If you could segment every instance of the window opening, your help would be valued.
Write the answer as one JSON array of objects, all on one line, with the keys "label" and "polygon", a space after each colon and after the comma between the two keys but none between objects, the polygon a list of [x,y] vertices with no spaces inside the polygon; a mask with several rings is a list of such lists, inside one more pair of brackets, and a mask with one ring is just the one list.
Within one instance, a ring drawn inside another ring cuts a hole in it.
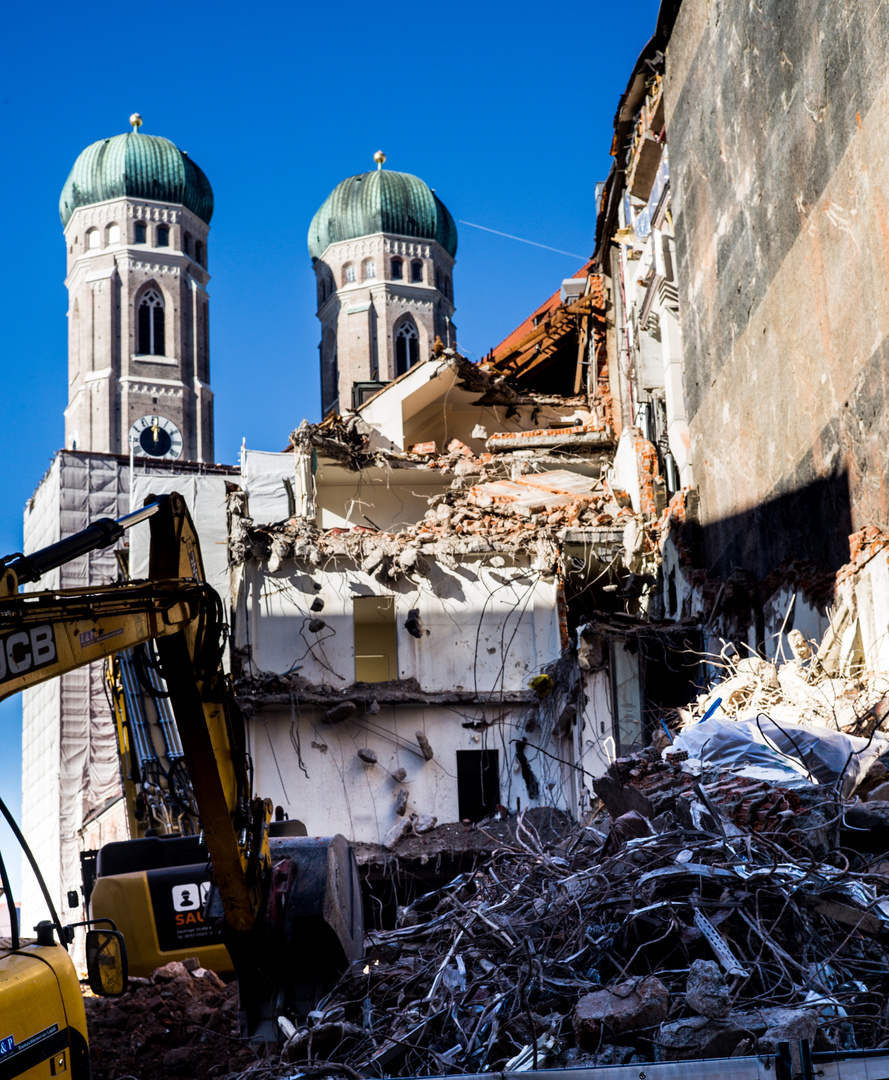
[{"label": "window opening", "polygon": [[112,224],[108,226],[107,233],[107,243],[110,245],[115,245],[120,243],[120,227],[116,224]]},{"label": "window opening", "polygon": [[190,234],[186,232],[184,235],[183,244],[183,249],[185,254],[190,257],[192,252],[192,239]]},{"label": "window opening", "polygon": [[165,355],[165,335],[163,299],[156,290],[151,289],[144,293],[141,299],[138,312],[138,343],[137,352],[142,355]]},{"label": "window opening", "polygon": [[202,266],[204,265],[204,247],[202,242],[195,242],[195,261]]},{"label": "window opening", "polygon": [[396,375],[404,374],[407,370],[419,361],[419,342],[417,330],[413,322],[408,321],[401,324],[396,332],[395,339]]},{"label": "window opening", "polygon": [[157,230],[157,247],[165,247],[169,246],[169,229],[165,226],[159,226]]},{"label": "window opening", "polygon": [[139,222],[134,225],[134,243],[141,244],[146,243],[146,224]]},{"label": "window opening", "polygon": [[413,261],[411,265],[411,283],[423,283],[423,264],[419,261]]},{"label": "window opening", "polygon": [[353,605],[355,666],[355,681],[380,682],[398,678],[397,643],[394,596],[364,596],[354,598]]},{"label": "window opening", "polygon": [[100,247],[100,239],[98,229],[90,229],[86,235],[88,249],[94,249]]},{"label": "window opening", "polygon": [[346,284],[355,282],[356,278],[355,266],[351,264],[347,264],[344,268],[344,281]]},{"label": "window opening", "polygon": [[458,811],[460,819],[476,822],[492,814],[500,802],[499,767],[499,752],[496,748],[486,750],[464,750],[456,752],[458,800]]},{"label": "window opening", "polygon": [[375,261],[372,259],[368,259],[363,263],[364,277],[365,280],[376,278],[376,270]]},{"label": "window opening", "polygon": [[403,276],[403,260],[400,258],[393,258],[391,264],[391,276],[393,280],[402,280]]}]

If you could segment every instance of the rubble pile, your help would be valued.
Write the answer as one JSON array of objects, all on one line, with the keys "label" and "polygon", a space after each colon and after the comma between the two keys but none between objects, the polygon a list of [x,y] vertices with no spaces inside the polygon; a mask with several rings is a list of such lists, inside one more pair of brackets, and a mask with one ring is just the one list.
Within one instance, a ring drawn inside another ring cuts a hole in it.
[{"label": "rubble pile", "polygon": [[[826,838],[842,816],[842,807],[825,794],[801,808],[787,793],[771,793],[788,804],[769,827],[741,827],[701,790],[694,793],[695,829],[664,812],[652,820],[633,810],[613,821],[606,836],[591,827],[576,828],[558,844],[545,844],[520,817],[513,843],[500,849],[488,864],[401,909],[396,930],[371,933],[368,954],[288,1039],[281,1057],[292,1069],[323,1061],[331,1074],[381,1076],[511,1071],[582,1064],[620,1064],[737,1054],[772,1054],[780,1041],[807,1038],[818,1048],[879,1047],[889,1040],[886,993],[889,988],[889,882],[879,869],[858,858],[856,866]],[[683,773],[671,773],[681,796],[689,790]],[[792,832],[785,829],[785,810],[795,817]]]},{"label": "rubble pile", "polygon": [[130,990],[121,998],[86,997],[86,1005],[93,1080],[114,1080],[129,1076],[144,1080],[160,1080],[172,1077],[226,1077],[241,1072],[253,1063],[256,1055],[238,1038],[238,1001],[236,984],[227,985],[214,973],[201,968],[196,959],[159,968],[150,979],[130,979]]},{"label": "rubble pile", "polygon": [[690,727],[709,715],[734,718],[766,713],[776,721],[807,722],[865,737],[889,730],[889,678],[866,672],[853,655],[844,659],[837,654],[839,642],[829,633],[817,652],[798,630],[791,630],[787,637],[793,655],[787,660],[770,661],[757,656],[741,657],[734,646],[726,646],[717,661],[725,676],[687,710],[680,710],[680,728]]},{"label": "rubble pile", "polygon": [[230,496],[231,529],[230,548],[235,563],[251,556],[268,561],[270,572],[275,572],[286,558],[298,558],[316,567],[331,557],[345,557],[358,562],[364,570],[390,580],[430,571],[424,555],[446,561],[454,553],[525,550],[543,545],[549,549],[549,563],[556,562],[556,539],[564,528],[614,529],[618,538],[630,524],[640,533],[628,496],[600,479],[554,468],[534,469],[527,463],[522,472],[507,469],[490,454],[475,455],[458,440],[452,440],[447,455],[430,460],[425,467],[454,472],[452,488],[429,498],[429,507],[421,521],[399,525],[398,532],[386,532],[364,524],[321,530],[306,518],[296,517],[276,525],[256,525],[246,515],[240,493]]}]

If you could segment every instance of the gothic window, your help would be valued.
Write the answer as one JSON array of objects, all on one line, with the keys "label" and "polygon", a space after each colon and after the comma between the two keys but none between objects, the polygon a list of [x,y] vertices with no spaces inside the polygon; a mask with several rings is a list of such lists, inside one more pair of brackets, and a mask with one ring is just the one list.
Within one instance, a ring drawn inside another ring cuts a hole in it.
[{"label": "gothic window", "polygon": [[376,276],[376,267],[374,259],[367,259],[363,264],[363,276],[364,280],[374,279]]},{"label": "gothic window", "polygon": [[120,243],[120,227],[115,222],[107,226],[107,236],[106,243],[109,245],[116,245]]},{"label": "gothic window", "polygon": [[164,306],[162,296],[154,289],[150,289],[142,295],[138,310],[138,337],[137,352],[141,355],[165,355],[165,339]]},{"label": "gothic window", "polygon": [[407,319],[397,329],[395,335],[396,376],[404,374],[411,367],[419,361],[419,341],[417,329],[412,319]]},{"label": "gothic window", "polygon": [[97,249],[100,245],[100,235],[97,229],[94,228],[87,231],[86,235],[87,249]]},{"label": "gothic window", "polygon": [[142,222],[137,222],[134,226],[134,243],[138,244],[142,244],[146,243],[146,225]]},{"label": "gothic window", "polygon": [[347,284],[355,282],[356,276],[355,268],[353,264],[346,264],[343,270],[344,284]]},{"label": "gothic window", "polygon": [[416,260],[411,263],[411,283],[423,283],[423,265],[421,261]]},{"label": "gothic window", "polygon": [[402,280],[403,276],[403,260],[398,257],[392,258],[391,267],[391,276],[393,280]]},{"label": "gothic window", "polygon": [[169,246],[169,229],[165,226],[158,226],[157,231],[157,247],[165,247]]}]

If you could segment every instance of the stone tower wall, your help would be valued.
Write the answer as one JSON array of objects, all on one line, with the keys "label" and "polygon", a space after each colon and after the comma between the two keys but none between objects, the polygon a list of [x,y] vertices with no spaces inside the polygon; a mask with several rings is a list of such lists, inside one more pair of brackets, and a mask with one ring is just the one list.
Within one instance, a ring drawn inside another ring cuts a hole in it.
[{"label": "stone tower wall", "polygon": [[[395,332],[404,315],[411,315],[418,330],[420,362],[429,358],[437,335],[446,345],[454,342],[452,286],[454,259],[436,242],[388,235],[381,233],[331,244],[315,263],[318,298],[318,317],[321,322],[322,409],[326,414],[335,404],[339,412],[351,407],[353,382],[374,380],[389,381],[396,377]],[[411,263],[422,262],[423,281],[411,282]],[[392,277],[392,259],[403,259],[403,278]],[[333,397],[332,348],[336,348],[337,398]],[[374,263],[375,277],[366,277],[367,262]],[[355,281],[347,281],[347,268],[354,267]]]},{"label": "stone tower wall", "polygon": [[[69,317],[69,401],[65,416],[65,444],[70,449],[127,454],[129,426],[141,416],[157,414],[172,420],[183,434],[183,460],[213,461],[212,393],[209,384],[209,305],[207,293],[207,225],[184,207],[120,198],[76,209],[65,230],[68,263]],[[154,288],[164,299],[165,354],[148,356],[138,354],[138,303],[148,288]],[[158,246],[158,228],[168,228],[168,246]],[[136,228],[141,223],[146,229],[145,243],[136,243]]]}]

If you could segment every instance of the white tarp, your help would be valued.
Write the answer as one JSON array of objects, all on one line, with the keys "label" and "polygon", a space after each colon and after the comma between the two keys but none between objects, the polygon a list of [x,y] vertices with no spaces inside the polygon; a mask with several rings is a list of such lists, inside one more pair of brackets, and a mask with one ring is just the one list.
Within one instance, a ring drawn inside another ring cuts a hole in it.
[{"label": "white tarp", "polygon": [[865,739],[817,725],[774,720],[762,712],[755,716],[741,719],[712,718],[685,729],[663,753],[664,758],[677,751],[686,751],[690,758],[682,763],[683,770],[698,773],[703,763],[739,770],[741,774],[780,783],[811,783],[831,786],[839,782],[842,796],[851,794],[875,762],[888,749],[885,738]]}]

